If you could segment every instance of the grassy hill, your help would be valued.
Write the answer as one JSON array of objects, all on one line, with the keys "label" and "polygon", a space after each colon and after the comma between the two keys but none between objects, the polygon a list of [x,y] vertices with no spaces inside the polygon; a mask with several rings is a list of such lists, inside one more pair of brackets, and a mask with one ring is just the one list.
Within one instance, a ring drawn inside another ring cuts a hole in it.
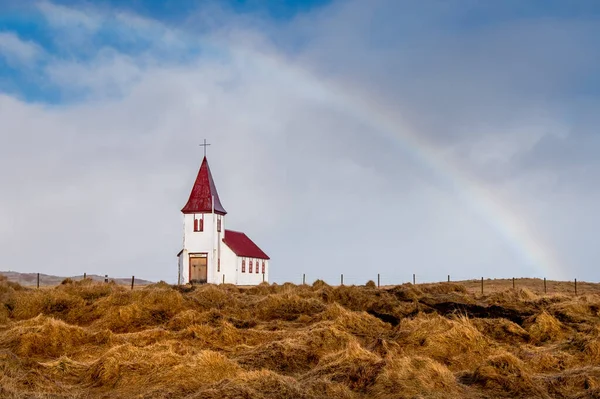
[{"label": "grassy hill", "polygon": [[[161,283],[134,290],[114,283],[104,284],[87,279],[41,290],[24,288],[16,283],[0,280],[0,397],[103,398],[155,397],[160,398],[484,398],[600,398],[600,295],[594,292],[576,296],[571,292],[536,293],[527,288],[500,289],[481,295],[475,288],[455,283],[404,285],[379,289],[373,285],[332,287],[318,281],[311,285],[264,285],[244,289],[230,285],[211,285],[174,287]],[[597,292],[598,287],[592,284],[588,288]]]},{"label": "grassy hill", "polygon": [[[11,271],[0,271],[0,276],[4,276],[10,281],[18,283],[25,286],[37,286],[37,273],[23,273]],[[52,275],[48,275],[40,273],[40,286],[55,286],[60,284],[66,277],[61,277]],[[113,281],[118,284],[131,285],[131,277],[123,278],[114,278],[109,276],[109,281]],[[85,276],[93,281],[104,282],[106,276],[94,275],[87,275]],[[141,285],[151,284],[153,282],[136,278],[135,283]],[[84,279],[82,274],[78,276],[70,276],[69,278],[76,281]]]}]

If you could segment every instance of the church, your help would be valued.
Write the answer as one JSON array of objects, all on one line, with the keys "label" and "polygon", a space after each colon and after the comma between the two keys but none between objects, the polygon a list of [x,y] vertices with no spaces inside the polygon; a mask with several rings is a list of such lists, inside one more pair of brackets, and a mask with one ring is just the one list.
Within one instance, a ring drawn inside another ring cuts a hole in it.
[{"label": "church", "polygon": [[245,233],[226,229],[225,219],[227,214],[221,202],[205,155],[202,162],[188,201],[181,211],[183,215],[183,247],[178,256],[178,284],[195,283],[210,283],[217,284],[226,283],[240,285],[256,285],[262,282],[268,282],[269,268],[269,258]]}]

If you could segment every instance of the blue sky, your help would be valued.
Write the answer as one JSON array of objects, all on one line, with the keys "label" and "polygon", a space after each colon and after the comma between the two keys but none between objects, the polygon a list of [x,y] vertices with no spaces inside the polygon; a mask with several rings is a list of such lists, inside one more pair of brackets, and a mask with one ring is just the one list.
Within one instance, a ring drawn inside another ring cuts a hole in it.
[{"label": "blue sky", "polygon": [[[232,228],[246,231],[274,260],[274,281],[296,280],[302,275],[333,280],[343,272],[348,282],[363,282],[379,272],[391,282],[409,281],[417,269],[422,280],[444,279],[448,273],[459,278],[524,276],[598,279],[596,233],[600,221],[598,178],[600,71],[600,4],[596,1],[350,1],[52,1],[26,2],[0,1],[0,185],[5,193],[0,202],[0,268],[61,274],[95,273],[123,274],[172,281],[176,278],[171,266],[180,244],[180,213],[201,159],[196,144],[207,138],[212,144],[208,158]],[[33,245],[47,255],[44,267],[22,257]]]}]

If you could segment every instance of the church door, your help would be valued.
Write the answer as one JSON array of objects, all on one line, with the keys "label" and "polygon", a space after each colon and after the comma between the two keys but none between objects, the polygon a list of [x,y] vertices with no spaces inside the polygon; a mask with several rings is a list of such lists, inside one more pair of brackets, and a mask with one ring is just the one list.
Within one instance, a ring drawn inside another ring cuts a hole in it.
[{"label": "church door", "polygon": [[207,254],[190,254],[190,277],[189,279],[191,283],[207,283]]}]

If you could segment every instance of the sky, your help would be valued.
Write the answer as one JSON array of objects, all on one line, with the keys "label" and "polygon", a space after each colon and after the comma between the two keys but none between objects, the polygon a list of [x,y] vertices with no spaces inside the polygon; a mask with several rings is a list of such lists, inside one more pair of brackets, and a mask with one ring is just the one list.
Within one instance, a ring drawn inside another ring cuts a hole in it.
[{"label": "sky", "polygon": [[202,141],[208,139],[208,160],[227,218],[227,228],[246,232],[271,258],[271,281],[278,282],[322,279],[335,284],[343,272],[345,284],[363,284],[380,276],[382,284],[422,281],[523,277],[599,281],[600,171],[600,4],[595,0],[486,2],[477,0],[423,1],[386,0],[226,1],[34,1],[0,0],[0,269],[61,275],[98,274],[177,282],[177,254],[182,246],[182,213],[203,156]]}]

